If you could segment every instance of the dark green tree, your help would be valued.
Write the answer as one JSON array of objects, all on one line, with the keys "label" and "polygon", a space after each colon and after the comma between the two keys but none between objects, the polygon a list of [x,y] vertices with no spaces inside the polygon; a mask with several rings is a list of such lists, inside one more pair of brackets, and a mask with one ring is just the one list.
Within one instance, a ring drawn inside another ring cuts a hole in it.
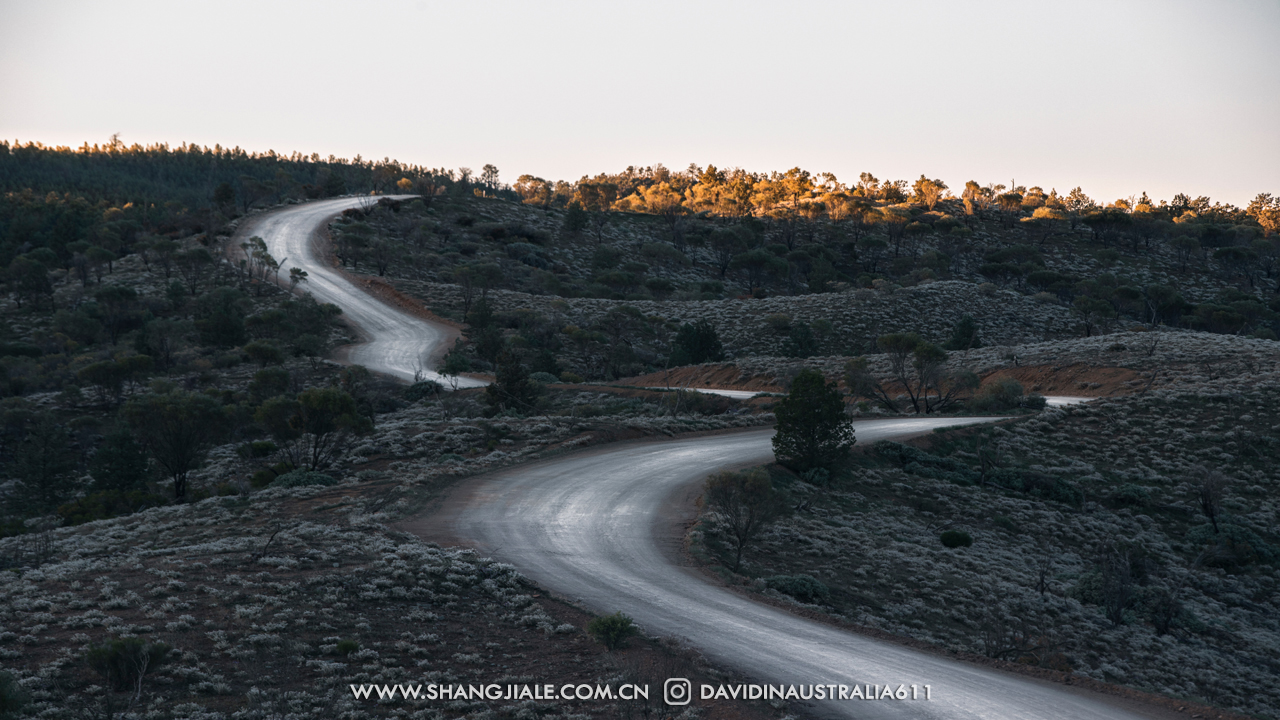
[{"label": "dark green tree", "polygon": [[233,207],[236,199],[235,191],[232,185],[228,182],[223,181],[215,189],[213,195],[213,200],[216,205],[224,209]]},{"label": "dark green tree", "polygon": [[108,339],[112,344],[116,343],[122,333],[139,326],[142,322],[143,316],[138,306],[138,293],[132,288],[120,285],[111,285],[100,289],[94,294],[102,324],[108,335]]},{"label": "dark green tree", "polygon": [[11,720],[18,717],[19,713],[29,704],[30,696],[23,687],[12,674],[6,671],[0,671],[0,720]]},{"label": "dark green tree", "polygon": [[103,677],[116,691],[133,691],[136,697],[141,694],[142,683],[146,675],[156,670],[168,661],[168,655],[171,649],[167,644],[147,641],[135,636],[127,638],[110,640],[89,650],[85,658],[90,667]]},{"label": "dark green tree", "polygon": [[754,294],[763,284],[770,275],[785,275],[790,267],[785,260],[764,249],[753,249],[735,256],[728,266],[732,269],[743,271],[746,277],[750,294]]},{"label": "dark green tree", "polygon": [[188,474],[199,466],[207,452],[223,429],[225,418],[222,408],[214,399],[206,395],[175,390],[167,393],[152,393],[131,399],[124,407],[124,417],[157,463],[172,479],[175,498],[180,500],[186,497]]},{"label": "dark green tree", "polygon": [[952,336],[944,346],[945,350],[968,350],[982,347],[977,324],[972,315],[964,314],[954,327]]},{"label": "dark green tree", "polygon": [[580,233],[588,227],[589,221],[588,215],[580,203],[574,202],[567,207],[564,218],[563,228],[565,233],[571,236],[575,236]]},{"label": "dark green tree", "polygon": [[271,434],[292,466],[316,471],[326,468],[345,449],[351,437],[368,432],[372,427],[371,421],[359,412],[356,401],[351,394],[338,388],[308,388],[293,398],[279,396],[263,402],[253,418]]},{"label": "dark green tree", "polygon": [[725,357],[723,348],[713,325],[705,319],[681,325],[676,334],[669,364],[674,367],[722,361]]},{"label": "dark green tree", "polygon": [[10,473],[17,480],[9,498],[13,511],[27,515],[48,514],[73,496],[78,488],[75,474],[77,459],[72,447],[70,433],[51,415],[43,413],[33,417],[28,427],[28,434],[16,450]]},{"label": "dark green tree", "polygon": [[491,306],[487,298],[482,297],[475,305],[467,316],[468,321],[477,356],[489,362],[496,362],[499,355],[502,351],[504,342],[502,330],[498,325]]},{"label": "dark green tree", "polygon": [[798,472],[821,468],[831,471],[838,469],[846,459],[855,441],[853,426],[845,413],[844,403],[836,384],[827,382],[820,372],[805,368],[793,380],[788,396],[775,406],[776,432],[772,442],[775,455],[780,463]]},{"label": "dark green tree", "polygon": [[91,459],[89,467],[90,473],[93,478],[93,489],[97,491],[111,490],[118,491],[127,491],[139,489],[145,484],[149,473],[150,465],[145,448],[135,440],[132,433],[125,427],[120,427],[107,434]]},{"label": "dark green tree", "polygon": [[250,303],[249,299],[242,293],[234,288],[224,286],[216,288],[200,298],[195,313],[196,318],[195,327],[199,332],[201,343],[221,347],[231,347],[243,344],[247,339],[247,332],[245,320]]},{"label": "dark green tree", "polygon": [[257,363],[264,368],[270,365],[279,365],[283,363],[285,358],[284,354],[280,347],[273,343],[262,341],[254,341],[244,345],[241,350],[248,356],[250,360]]},{"label": "dark green tree", "polygon": [[537,400],[538,392],[537,384],[530,380],[528,372],[519,355],[511,350],[504,350],[498,355],[495,381],[486,388],[485,400],[493,413],[510,410],[522,413],[533,409]]},{"label": "dark green tree", "polygon": [[16,295],[20,307],[23,299],[30,300],[33,305],[37,305],[40,298],[45,295],[53,297],[53,289],[49,278],[47,266],[25,256],[18,256],[12,260],[8,268],[7,278]]},{"label": "dark green tree", "polygon": [[1081,319],[1084,325],[1085,337],[1090,337],[1095,329],[1101,324],[1117,316],[1112,305],[1104,300],[1086,296],[1079,296],[1074,301],[1071,309],[1073,314]]},{"label": "dark green tree", "polygon": [[248,389],[251,400],[256,404],[260,404],[270,398],[285,394],[289,390],[291,383],[290,373],[284,367],[270,367],[259,370],[255,373],[249,385]]},{"label": "dark green tree", "polygon": [[79,381],[94,386],[100,402],[105,404],[109,402],[119,402],[122,394],[127,373],[126,368],[116,361],[103,361],[86,366],[77,371],[76,376]]},{"label": "dark green tree", "polygon": [[798,322],[790,326],[788,338],[783,342],[782,351],[785,356],[801,358],[812,357],[820,352],[820,344],[811,327],[807,323]]}]

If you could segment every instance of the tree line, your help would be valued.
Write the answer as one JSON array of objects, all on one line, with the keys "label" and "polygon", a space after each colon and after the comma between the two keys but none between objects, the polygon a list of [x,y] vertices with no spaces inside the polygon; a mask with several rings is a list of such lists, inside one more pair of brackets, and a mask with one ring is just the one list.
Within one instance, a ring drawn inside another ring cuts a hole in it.
[{"label": "tree line", "polygon": [[1047,232],[1056,222],[1066,222],[1073,228],[1086,221],[1101,235],[1111,236],[1131,219],[1221,224],[1254,224],[1270,234],[1280,230],[1280,199],[1262,192],[1244,209],[1203,196],[1177,195],[1170,201],[1153,201],[1147,196],[1123,198],[1104,204],[1091,199],[1078,186],[1064,195],[1042,188],[967,181],[957,196],[941,179],[881,180],[864,171],[854,183],[843,183],[832,173],[815,173],[796,167],[784,172],[758,172],[691,165],[685,171],[672,171],[659,164],[581,178],[578,182],[552,181],[522,174],[512,188],[524,203],[543,207],[577,208],[589,213],[630,212],[658,215],[677,228],[681,218],[700,214],[726,218],[770,218],[797,226],[793,232],[805,233],[805,225],[817,220],[909,226],[912,217],[898,205],[915,203],[932,212],[942,207],[968,222],[994,217],[1009,225],[1016,223],[1036,232]]}]

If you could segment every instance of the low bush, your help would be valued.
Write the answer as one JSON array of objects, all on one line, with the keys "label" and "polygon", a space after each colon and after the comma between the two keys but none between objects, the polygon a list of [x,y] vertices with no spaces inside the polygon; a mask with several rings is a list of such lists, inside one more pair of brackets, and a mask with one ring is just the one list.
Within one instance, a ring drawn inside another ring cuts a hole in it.
[{"label": "low bush", "polygon": [[587,627],[587,632],[595,639],[603,644],[609,650],[615,650],[625,646],[629,638],[638,634],[639,630],[633,623],[632,619],[619,611],[613,614],[597,617],[590,621]]},{"label": "low bush", "polygon": [[942,532],[940,537],[942,544],[949,548],[970,547],[973,541],[971,536],[967,532],[955,530],[950,530]]},{"label": "low bush", "polygon": [[1130,483],[1125,483],[1118,488],[1111,496],[1112,503],[1120,507],[1140,507],[1145,505],[1148,501],[1150,497],[1150,491],[1146,488],[1142,486]]},{"label": "low bush", "polygon": [[0,720],[6,720],[17,717],[19,712],[28,704],[29,696],[11,673],[0,671]]},{"label": "low bush", "polygon": [[790,596],[801,602],[808,604],[814,604],[828,597],[830,592],[826,585],[814,578],[806,574],[784,575],[774,576],[766,579],[766,583],[769,588]]},{"label": "low bush", "polygon": [[1037,394],[1025,394],[1023,386],[1013,378],[1001,378],[984,384],[970,402],[971,409],[979,411],[997,412],[1019,408],[1041,410],[1047,405],[1047,399]]},{"label": "low bush", "polygon": [[425,399],[437,397],[443,389],[440,383],[428,380],[416,382],[411,385],[402,392],[403,398],[410,402],[417,402]]},{"label": "low bush", "polygon": [[1020,533],[1021,530],[1017,523],[1007,516],[1002,515],[993,516],[993,524],[1006,531],[1015,534]]},{"label": "low bush", "polygon": [[78,525],[97,520],[132,514],[147,508],[162,506],[168,503],[167,498],[140,490],[127,491],[119,490],[106,490],[97,492],[58,507],[57,514],[62,517],[67,525]]},{"label": "low bush", "polygon": [[146,642],[139,636],[113,640],[91,648],[86,655],[86,660],[92,669],[108,681],[114,690],[123,691],[135,689],[146,674],[157,669],[166,662],[170,647],[163,643]]}]

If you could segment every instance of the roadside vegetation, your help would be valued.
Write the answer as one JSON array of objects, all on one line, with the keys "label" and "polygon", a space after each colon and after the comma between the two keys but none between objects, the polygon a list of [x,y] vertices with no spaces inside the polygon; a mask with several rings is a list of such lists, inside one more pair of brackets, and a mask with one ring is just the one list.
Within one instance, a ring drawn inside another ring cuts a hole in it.
[{"label": "roadside vegetation", "polygon": [[[1046,410],[1022,420],[936,432],[917,441],[857,446],[849,461],[801,471],[783,442],[778,464],[708,479],[703,518],[692,533],[694,550],[730,581],[785,603],[798,603],[856,626],[986,658],[1084,677],[1261,717],[1280,717],[1273,649],[1280,643],[1276,579],[1280,548],[1275,509],[1280,481],[1272,460],[1280,450],[1280,385],[1272,372]],[[743,510],[768,502],[743,543]],[[716,494],[726,484],[752,489],[730,501]]]}]

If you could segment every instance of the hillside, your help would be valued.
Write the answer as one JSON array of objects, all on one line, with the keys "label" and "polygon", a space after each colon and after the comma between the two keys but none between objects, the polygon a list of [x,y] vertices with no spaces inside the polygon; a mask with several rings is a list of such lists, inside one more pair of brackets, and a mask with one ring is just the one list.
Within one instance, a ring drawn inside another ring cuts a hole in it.
[{"label": "hillside", "polygon": [[[1261,717],[1280,717],[1275,648],[1280,645],[1275,567],[1280,554],[1276,512],[1280,478],[1273,461],[1280,449],[1280,426],[1276,411],[1280,377],[1273,369],[1226,378],[1188,378],[1174,388],[1043,411],[1031,418],[994,427],[940,431],[911,443],[861,445],[850,480],[828,486],[814,485],[775,465],[770,471],[798,510],[766,532],[737,575],[718,568],[730,580],[783,603],[808,605],[847,622],[951,650],[1094,679]],[[732,565],[723,527],[708,515],[691,536],[711,565]],[[962,532],[970,546],[945,547],[946,531]],[[817,586],[788,579],[803,575],[818,581]]]},{"label": "hillside", "polygon": [[[1137,326],[1275,337],[1277,303],[1269,258],[1276,252],[1276,239],[1255,226],[1142,218],[1100,231],[1098,223],[1064,223],[1049,235],[1009,218],[970,216],[964,222],[926,222],[938,212],[908,203],[916,229],[900,236],[882,222],[854,229],[844,220],[814,218],[799,235],[792,224],[775,219],[733,219],[704,214],[682,216],[679,240],[661,217],[631,212],[599,212],[602,225],[574,229],[573,210],[545,209],[494,198],[439,196],[429,202],[391,203],[367,213],[352,213],[334,226],[334,248],[340,263],[355,272],[376,273],[443,316],[465,321],[481,299],[496,316],[484,319],[549,371],[553,367],[593,380],[644,374],[666,366],[674,332],[681,324],[702,319],[712,323],[729,359],[763,356],[858,355],[877,352],[875,341],[882,334],[912,331],[937,344],[946,343],[965,314],[975,319],[980,344],[1008,346],[1093,335]],[[1199,234],[1222,248],[1238,248],[1244,261],[1205,246],[1188,255],[1183,239]],[[481,368],[493,360],[476,354],[474,344],[467,352]],[[883,243],[887,257],[857,249]],[[716,245],[731,233],[743,244]]]},{"label": "hillside", "polygon": [[[784,393],[803,367],[841,382],[849,416],[910,415],[912,382],[955,399],[938,411],[1019,416],[993,429],[952,431],[891,448],[862,448],[855,467],[828,488],[773,469],[796,509],[728,581],[790,604],[775,578],[808,574],[828,589],[805,608],[893,636],[1268,717],[1279,711],[1268,654],[1275,646],[1274,425],[1280,321],[1268,205],[1246,211],[1202,202],[1100,206],[1024,190],[1018,204],[974,191],[959,199],[901,183],[747,198],[736,210],[706,199],[717,178],[654,174],[544,186],[400,165],[198,148],[112,146],[94,149],[0,146],[0,261],[7,263],[0,329],[0,568],[1,692],[20,685],[30,700],[19,717],[106,717],[132,702],[133,711],[178,718],[438,716],[433,711],[332,700],[346,682],[395,682],[405,671],[457,682],[499,667],[503,677],[610,682],[678,673],[721,677],[692,654],[651,638],[607,655],[583,632],[590,616],[471,551],[423,544],[391,528],[469,475],[612,441],[773,425],[777,396],[741,400],[648,388],[717,386]],[[430,382],[404,386],[325,359],[356,334],[259,244],[229,242],[245,214],[318,196],[394,189],[419,199],[362,203],[329,226],[334,264],[465,328],[443,369],[493,377],[498,389],[452,391]],[[131,695],[89,659],[116,641],[172,649]],[[643,716],[650,708],[462,705],[442,716]],[[1096,585],[1125,556],[1134,601],[1109,614]],[[1192,491],[1213,470],[1227,488],[1215,532]],[[718,565],[717,528],[705,519],[692,536],[696,555]],[[1105,397],[1095,405],[1040,410],[1035,395]],[[969,531],[972,547],[941,548],[941,529]],[[772,718],[788,709],[751,704],[732,711]],[[986,480],[984,457],[998,465],[1000,482]]]}]

